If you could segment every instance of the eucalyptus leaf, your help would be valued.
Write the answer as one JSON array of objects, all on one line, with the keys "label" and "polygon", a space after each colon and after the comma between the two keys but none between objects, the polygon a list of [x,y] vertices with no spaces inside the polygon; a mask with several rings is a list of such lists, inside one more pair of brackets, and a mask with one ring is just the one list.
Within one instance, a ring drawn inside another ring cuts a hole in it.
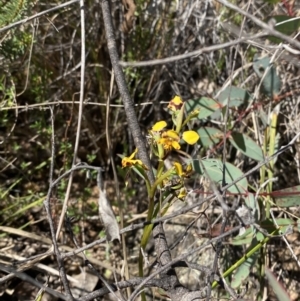
[{"label": "eucalyptus leaf", "polygon": [[272,288],[279,301],[291,301],[291,299],[288,294],[284,287],[283,287],[282,283],[277,280],[277,278],[271,270],[267,267],[266,266],[265,273],[266,275],[270,285]]},{"label": "eucalyptus leaf", "polygon": [[[256,56],[254,58],[253,64],[253,68],[257,75],[261,78],[262,78],[261,92],[266,95],[270,97],[273,97],[279,94],[282,84],[280,79],[273,64],[271,64],[271,60],[269,57],[265,57],[261,58]],[[265,71],[266,75],[264,76]]]},{"label": "eucalyptus leaf", "polygon": [[221,107],[223,106],[215,100],[211,98],[206,97],[202,97],[199,99],[193,100],[189,100],[185,103],[185,107],[188,114],[197,109],[201,109],[197,117],[198,120],[200,120],[208,117]]},{"label": "eucalyptus leaf", "polygon": [[[243,172],[239,169],[230,163],[226,162],[223,165],[222,161],[215,159],[206,159],[201,161],[202,162],[211,180],[220,185],[222,185],[223,175],[225,176],[225,183],[228,184],[238,178],[243,176]],[[243,194],[247,191],[248,183],[246,178],[243,178],[235,184],[228,189],[231,193],[239,193]],[[201,175],[205,176],[205,173],[201,166],[200,162],[196,159],[192,161],[195,172]]]},{"label": "eucalyptus leaf", "polygon": [[[276,26],[275,24],[274,29],[286,35],[290,35],[298,31],[300,27],[300,19],[298,18],[293,17],[285,15],[275,15],[277,16],[272,16],[266,19],[267,24],[271,20],[269,19],[274,19],[276,22]],[[272,42],[278,44],[283,42],[282,39],[270,35],[266,37]]]},{"label": "eucalyptus leaf", "polygon": [[272,194],[274,200],[276,205],[280,207],[290,207],[299,206],[300,204],[300,185],[298,185],[292,187],[275,191]]},{"label": "eucalyptus leaf", "polygon": [[223,133],[219,130],[215,128],[209,127],[202,127],[196,131],[199,134],[200,138],[199,142],[201,143],[204,148],[208,148],[215,144],[219,142],[223,136]]},{"label": "eucalyptus leaf", "polygon": [[253,226],[249,226],[244,233],[233,238],[230,242],[231,245],[241,245],[250,244],[252,241],[256,233],[255,233],[256,231]]},{"label": "eucalyptus leaf", "polygon": [[253,159],[257,161],[261,161],[264,159],[263,154],[261,147],[256,144],[248,135],[240,133],[234,132],[233,132],[229,138],[230,143],[237,149],[242,153],[248,157]]},{"label": "eucalyptus leaf", "polygon": [[254,194],[252,193],[248,193],[244,198],[246,204],[249,209],[251,209],[251,212],[253,216],[255,221],[258,221],[260,218],[260,209],[258,203],[255,198]]},{"label": "eucalyptus leaf", "polygon": [[230,108],[231,107],[237,107],[243,104],[248,104],[252,97],[249,92],[244,89],[238,87],[232,86],[227,87],[222,91],[218,97],[219,102],[224,106],[228,104]]}]

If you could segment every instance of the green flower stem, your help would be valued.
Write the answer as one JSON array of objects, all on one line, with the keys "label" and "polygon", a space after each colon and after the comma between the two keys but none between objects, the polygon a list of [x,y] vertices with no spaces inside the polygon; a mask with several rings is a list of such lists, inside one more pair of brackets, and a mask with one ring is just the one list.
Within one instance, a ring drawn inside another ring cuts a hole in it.
[{"label": "green flower stem", "polygon": [[[174,170],[174,167],[170,169],[165,173],[158,178],[156,180],[150,189],[149,198],[149,206],[148,210],[147,221],[150,221],[158,215],[160,204],[158,203],[155,209],[155,205],[154,198],[157,187],[159,185],[163,182],[163,180],[167,178],[171,175]],[[147,244],[153,228],[153,224],[150,224],[145,226],[142,237],[141,242],[141,249],[139,253],[139,276],[142,277],[143,275],[143,255],[141,250],[143,249],[144,250]],[[163,160],[162,163],[163,165]]]},{"label": "green flower stem", "polygon": [[157,170],[156,179],[160,178],[161,174],[162,175],[164,167],[164,162],[163,160],[159,160],[158,166]]},{"label": "green flower stem", "polygon": [[161,134],[155,134],[154,133],[153,138],[155,142],[156,143],[152,144],[153,149],[156,144],[157,148],[158,155],[157,155],[159,160],[162,160],[164,158],[165,154],[164,148],[162,144],[159,143],[159,141],[161,138]]},{"label": "green flower stem", "polygon": [[[141,247],[139,253],[139,259],[138,263],[139,269],[139,276],[142,277],[143,277],[143,255],[142,250],[144,250],[147,244],[153,228],[153,224],[150,224],[145,226],[143,232],[141,242]],[[154,209],[154,200],[153,196],[152,199],[150,196],[149,201],[149,206],[148,210],[147,221],[151,221]],[[150,189],[149,196],[151,193],[151,187]]]},{"label": "green flower stem", "polygon": [[176,122],[176,131],[179,135],[180,130],[181,131],[183,119],[184,111],[184,103],[179,111],[177,111]]},{"label": "green flower stem", "polygon": [[[159,177],[154,183],[150,190],[149,199],[149,206],[148,210],[147,221],[151,221],[154,217],[155,218],[158,213],[158,205],[155,211],[154,213],[154,210],[155,206],[154,197],[156,190],[157,186],[162,183],[162,181],[171,175],[174,169],[175,168],[172,168],[169,170],[164,174]],[[150,225],[145,226],[141,242],[141,248],[145,248],[150,236],[153,226],[152,224]]]},{"label": "green flower stem", "polygon": [[151,185],[147,174],[145,170],[142,169],[141,172],[144,177],[145,183],[146,183],[147,193],[149,196],[151,189]]},{"label": "green flower stem", "polygon": [[[225,278],[228,276],[242,264],[250,257],[262,247],[268,243],[271,238],[272,235],[276,235],[279,233],[280,229],[280,227],[279,227],[270,234],[271,235],[267,237],[266,237],[255,246],[246,254],[234,264],[226,271],[224,272],[222,276]],[[218,282],[216,281],[214,281],[212,285],[212,288],[214,288],[218,286]]]},{"label": "green flower stem", "polygon": [[[170,168],[167,172],[166,172],[158,177],[157,175],[157,178],[151,188],[150,195],[150,199],[153,199],[158,185],[159,185],[166,179],[174,172],[175,167]],[[159,174],[159,171],[158,172]]]},{"label": "green flower stem", "polygon": [[187,118],[182,124],[182,128],[189,122],[191,118],[187,117]]},{"label": "green flower stem", "polygon": [[[268,156],[272,156],[275,152],[276,137],[277,129],[276,131],[277,126],[278,114],[277,114],[274,112],[273,111],[271,122],[269,133],[269,151]],[[274,165],[274,160],[273,160],[268,164],[270,164],[270,168],[268,170],[268,178],[271,179],[273,178],[274,174],[273,175]],[[269,200],[266,204],[266,218],[270,218],[270,203]],[[270,193],[272,192],[273,184],[272,186],[273,182],[271,181],[270,180],[267,186],[267,192]],[[269,199],[271,198],[269,197],[268,197]]]},{"label": "green flower stem", "polygon": [[199,114],[200,110],[195,110],[190,113],[182,124],[182,128],[192,119],[197,117]]},{"label": "green flower stem", "polygon": [[[166,200],[167,198],[167,202],[164,204],[163,205],[161,211],[161,216],[164,216],[166,214],[172,203],[172,202],[176,195],[175,194],[171,192],[171,196],[172,195],[169,199],[170,193],[169,196],[165,197]],[[157,212],[156,215],[157,217]]]}]

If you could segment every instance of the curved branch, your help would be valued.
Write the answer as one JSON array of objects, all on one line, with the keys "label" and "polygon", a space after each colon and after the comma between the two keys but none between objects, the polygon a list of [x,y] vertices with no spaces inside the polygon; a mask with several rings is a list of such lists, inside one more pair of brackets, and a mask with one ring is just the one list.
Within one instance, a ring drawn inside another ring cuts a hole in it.
[{"label": "curved branch", "polygon": [[[124,289],[130,287],[134,287],[140,284],[144,279],[145,278],[139,277],[135,278],[133,278],[129,280],[119,282],[116,284],[112,284],[111,283],[110,288],[116,291],[120,289]],[[92,292],[80,298],[80,301],[87,301],[92,300],[95,298],[101,297],[109,293],[109,292],[108,288],[104,287],[100,289]],[[150,279],[152,280],[148,281],[145,287],[155,287],[160,288],[167,291],[168,285],[166,282],[161,281],[161,279]]]},{"label": "curved branch", "polygon": [[146,141],[141,131],[135,111],[133,102],[130,95],[122,68],[119,63],[119,58],[114,31],[110,9],[109,0],[102,0],[102,10],[107,40],[108,49],[112,66],[115,76],[116,82],[118,86],[122,99],[124,106],[125,111],[128,124],[134,140],[135,145],[138,149],[139,156],[142,161],[149,169],[147,173],[151,184],[154,182],[154,177],[151,166],[151,162],[148,153],[146,145]]}]

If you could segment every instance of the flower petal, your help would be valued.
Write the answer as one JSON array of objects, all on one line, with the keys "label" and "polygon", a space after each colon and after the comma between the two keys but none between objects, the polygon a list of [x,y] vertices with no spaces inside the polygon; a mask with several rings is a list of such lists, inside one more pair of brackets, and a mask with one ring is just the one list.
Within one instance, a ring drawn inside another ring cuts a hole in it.
[{"label": "flower petal", "polygon": [[181,187],[178,197],[180,199],[182,199],[186,197],[187,193],[186,189],[183,187],[182,189]]},{"label": "flower petal", "polygon": [[189,174],[193,172],[193,168],[191,163],[187,165],[186,169],[186,173]]},{"label": "flower petal", "polygon": [[174,165],[175,166],[176,174],[180,176],[180,178],[183,174],[183,171],[182,166],[179,162],[175,162]]},{"label": "flower petal", "polygon": [[131,165],[130,160],[129,161],[128,157],[124,157],[122,160],[122,168],[123,168],[127,167]]},{"label": "flower petal", "polygon": [[122,168],[131,167],[136,165],[141,167],[146,170],[148,170],[148,168],[141,160],[137,159],[133,159],[137,153],[138,151],[137,147],[134,152],[128,157],[124,157],[122,160]]},{"label": "flower petal", "polygon": [[179,143],[176,141],[172,141],[172,147],[175,149],[180,149],[181,148]]},{"label": "flower petal", "polygon": [[152,128],[153,131],[160,131],[166,127],[167,125],[166,121],[162,120],[163,121],[160,121],[154,124],[154,126]]},{"label": "flower petal", "polygon": [[137,147],[134,152],[130,155],[128,159],[131,160],[134,158],[138,151]]},{"label": "flower petal", "polygon": [[179,136],[177,132],[173,130],[169,130],[163,133],[163,137],[167,137],[172,139],[178,141],[180,140]]},{"label": "flower petal", "polygon": [[180,110],[183,104],[183,102],[180,96],[175,96],[169,103],[168,108],[173,111],[177,111]]},{"label": "flower petal", "polygon": [[191,145],[195,144],[199,139],[200,138],[197,132],[193,131],[185,131],[182,136],[182,139],[187,143]]}]

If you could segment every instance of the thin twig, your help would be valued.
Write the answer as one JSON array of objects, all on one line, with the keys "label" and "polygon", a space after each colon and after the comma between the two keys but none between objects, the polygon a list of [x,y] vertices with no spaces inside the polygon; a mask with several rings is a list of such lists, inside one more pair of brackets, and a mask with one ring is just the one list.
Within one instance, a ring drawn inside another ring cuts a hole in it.
[{"label": "thin twig", "polygon": [[264,22],[257,18],[253,15],[247,12],[235,5],[231,3],[226,0],[215,0],[218,2],[235,11],[243,15],[254,22],[256,24],[267,32],[267,33],[272,35],[283,40],[284,41],[297,48],[300,49],[300,42],[299,42],[288,36],[274,29],[271,25]]},{"label": "thin twig", "polygon": [[52,147],[51,152],[51,160],[49,180],[50,181],[47,196],[44,202],[44,206],[46,210],[48,220],[49,224],[52,241],[53,246],[56,257],[57,262],[62,283],[63,283],[64,289],[67,295],[67,300],[73,301],[74,299],[71,292],[66,274],[64,266],[64,263],[59,250],[58,247],[57,239],[55,233],[55,229],[52,215],[51,214],[50,199],[52,191],[52,185],[54,165],[55,153],[55,136],[54,119],[54,115],[52,110],[51,109],[52,114],[51,118],[52,124],[52,139],[51,143]]},{"label": "thin twig", "polygon": [[22,280],[27,283],[30,283],[36,287],[43,289],[49,294],[57,298],[68,301],[69,299],[68,297],[63,294],[56,291],[50,288],[45,286],[25,273],[20,272],[13,268],[8,266],[6,266],[0,263],[0,270],[7,272],[12,273],[18,278]]},{"label": "thin twig", "polygon": [[[81,128],[82,118],[83,107],[84,95],[85,71],[85,60],[86,56],[85,45],[85,17],[84,4],[84,0],[80,0],[80,7],[81,29],[81,62],[80,85],[80,97],[79,102],[78,119],[76,137],[74,148],[72,165],[73,167],[76,163],[79,144]],[[68,206],[68,202],[72,185],[73,179],[73,173],[71,173],[69,179],[62,210],[56,234],[56,239],[58,239]]]},{"label": "thin twig", "polygon": [[[110,293],[111,293],[116,297],[118,301],[121,301],[121,299],[117,296],[114,291],[110,285],[105,279],[105,278],[101,276],[91,263],[86,256],[84,252],[82,252],[83,258],[84,256],[85,263],[90,269],[90,270],[94,272],[97,276],[103,283],[106,286]],[[65,223],[66,229],[72,240],[76,248],[79,249],[79,245],[75,236],[72,229],[70,218],[67,217],[65,221]],[[124,301],[124,298],[122,298],[123,301]]]},{"label": "thin twig", "polygon": [[[243,37],[243,38],[228,42],[222,44],[205,47],[202,48],[197,50],[182,54],[168,57],[168,58],[149,60],[151,61],[131,62],[126,62],[120,61],[119,64],[124,67],[140,67],[151,66],[155,65],[166,64],[181,60],[199,56],[200,55],[204,53],[209,53],[218,50],[230,47],[236,45],[249,39],[249,37],[247,38]],[[265,36],[267,34],[258,34],[253,36],[253,39],[257,38],[261,38]]]}]

